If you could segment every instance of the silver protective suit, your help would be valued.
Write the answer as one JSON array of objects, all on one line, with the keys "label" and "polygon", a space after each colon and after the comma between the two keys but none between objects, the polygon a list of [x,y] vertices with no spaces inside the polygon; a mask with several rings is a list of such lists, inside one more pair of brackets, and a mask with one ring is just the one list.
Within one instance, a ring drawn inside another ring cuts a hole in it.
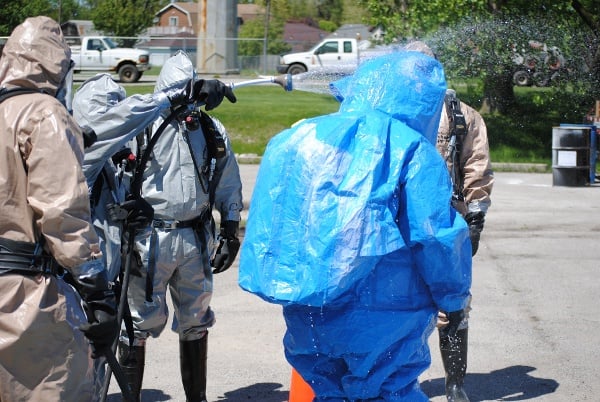
[{"label": "silver protective suit", "polygon": [[[166,298],[167,288],[171,295],[175,312],[172,330],[178,333],[181,341],[199,340],[214,323],[215,318],[210,306],[213,288],[210,261],[216,246],[214,225],[210,218],[209,185],[214,187],[214,207],[219,212],[221,220],[239,221],[242,207],[242,186],[237,162],[222,124],[214,118],[216,127],[226,139],[227,154],[212,164],[208,158],[206,141],[201,128],[189,129],[183,122],[176,119],[162,132],[152,151],[151,157],[144,173],[142,195],[154,208],[156,224],[150,236],[137,238],[136,247],[142,267],[142,277],[132,276],[128,295],[135,331],[136,345],[141,345],[148,336],[157,337],[165,327],[168,317]],[[156,84],[155,93],[174,87],[182,88],[195,76],[193,65],[185,53],[179,52],[165,62]],[[206,217],[194,227],[171,228],[159,227],[177,222],[197,220]],[[153,125],[153,135],[158,134],[157,129],[170,112],[165,110]],[[148,293],[146,287],[148,279],[151,283],[152,293]]]},{"label": "silver protective suit", "polygon": [[121,150],[157,118],[162,110],[171,106],[166,93],[161,92],[149,95],[133,95],[126,98],[125,90],[111,78],[110,74],[99,74],[83,83],[75,95],[73,101],[73,115],[79,124],[93,129],[97,137],[96,142],[85,151],[83,169],[89,188],[92,189],[100,176],[101,189],[99,193],[91,195],[92,212],[93,222],[100,239],[100,243],[109,273],[109,278],[114,279],[119,273],[121,266],[121,248],[122,222],[111,221],[108,216],[107,205],[123,203],[129,190],[131,172],[127,172],[123,163],[114,163],[111,157]]},{"label": "silver protective suit", "polygon": [[[130,189],[131,171],[127,171],[127,160],[114,162],[112,156],[126,147],[133,138],[139,134],[157,118],[161,110],[169,107],[170,103],[166,92],[160,92],[155,94],[126,96],[125,89],[113,80],[109,74],[98,74],[83,83],[73,98],[73,115],[79,124],[93,129],[97,137],[97,141],[85,151],[83,169],[90,191],[90,200],[93,223],[98,235],[110,281],[115,281],[119,274],[122,260],[121,239],[124,229],[122,220],[111,220],[108,211],[108,204],[123,204]],[[95,360],[95,396],[100,397],[105,375],[104,357]],[[93,191],[97,184],[99,190]]]},{"label": "silver protective suit", "polygon": [[[83,138],[80,128],[62,103],[55,97],[69,70],[71,53],[58,24],[47,16],[27,19],[15,29],[5,44],[0,62],[0,86],[5,88],[24,87],[41,90],[46,93],[24,94],[5,100],[0,106],[0,238],[39,245],[42,238],[46,251],[75,278],[98,275],[104,271],[97,236],[91,223],[87,187],[82,169],[83,153]],[[92,364],[89,343],[78,327],[87,322],[79,296],[71,286],[52,274],[32,274],[0,273],[0,401],[63,401],[84,402],[92,400]]]}]

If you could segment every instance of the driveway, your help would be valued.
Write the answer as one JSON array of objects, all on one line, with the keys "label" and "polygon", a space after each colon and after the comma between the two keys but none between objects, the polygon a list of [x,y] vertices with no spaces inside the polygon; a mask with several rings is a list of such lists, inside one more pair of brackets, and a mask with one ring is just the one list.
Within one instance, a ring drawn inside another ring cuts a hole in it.
[{"label": "driveway", "polygon": [[[553,187],[551,174],[498,172],[490,209],[479,251],[474,260],[473,309],[470,322],[469,367],[466,388],[472,401],[541,401],[545,402],[596,401],[600,392],[598,369],[600,358],[600,310],[596,302],[600,296],[600,184],[584,187]],[[291,370],[283,355],[282,338],[285,329],[280,308],[243,291],[237,286],[237,262],[229,271],[215,276],[213,306],[218,321],[209,334],[208,400],[234,402],[284,402],[288,400]],[[185,401],[180,379],[177,337],[167,328],[159,338],[149,340],[142,401]],[[432,367],[421,376],[422,388],[434,402],[445,402],[443,373],[435,332],[430,339],[432,354]],[[245,197],[249,202],[258,165],[241,165]],[[112,380],[108,401],[119,401],[118,388]]]}]

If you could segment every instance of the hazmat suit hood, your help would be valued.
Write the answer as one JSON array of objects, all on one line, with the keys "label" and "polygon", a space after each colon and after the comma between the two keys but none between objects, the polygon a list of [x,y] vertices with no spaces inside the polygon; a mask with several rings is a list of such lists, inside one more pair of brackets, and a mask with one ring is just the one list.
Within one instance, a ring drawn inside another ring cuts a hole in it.
[{"label": "hazmat suit hood", "polygon": [[417,51],[422,53],[426,55],[437,59],[432,49],[425,43],[421,41],[412,41],[408,43],[403,47],[403,50],[408,51]]},{"label": "hazmat suit hood", "polygon": [[155,86],[155,93],[177,89],[183,89],[188,81],[196,76],[194,67],[190,59],[186,53],[182,51],[179,51],[167,60],[161,69],[160,73]]},{"label": "hazmat suit hood", "polygon": [[70,68],[71,60],[71,50],[64,40],[60,25],[50,18],[43,16],[28,18],[14,30],[4,47],[0,64],[0,87],[23,87],[41,90],[52,96],[56,96],[58,90],[61,86]]},{"label": "hazmat suit hood", "polygon": [[[341,103],[340,112],[362,111],[377,110],[405,123],[410,127],[424,135],[432,144],[436,144],[437,129],[441,104],[439,95],[445,90],[446,86],[443,67],[437,60],[420,52],[414,51],[405,51],[402,57],[398,57],[398,52],[371,59],[361,64],[353,75],[341,79],[330,84],[331,91]],[[416,92],[399,90],[401,88],[412,88]]]},{"label": "hazmat suit hood", "polygon": [[100,74],[86,81],[78,90],[75,99],[78,100],[73,102],[73,115],[81,126],[93,127],[92,121],[97,120],[115,105],[126,98],[126,93],[123,87],[118,84],[107,74]]},{"label": "hazmat suit hood", "polygon": [[[241,245],[239,286],[273,303],[319,306],[337,302],[337,298],[367,276],[384,256],[399,250],[407,251],[416,244],[437,243],[437,233],[452,217],[440,215],[439,210],[448,212],[451,195],[447,170],[434,145],[446,88],[443,66],[434,59],[417,52],[395,52],[360,64],[355,74],[332,83],[331,87],[342,102],[338,112],[304,120],[272,137],[263,156],[252,197],[245,236],[254,240]],[[427,266],[448,270],[460,257],[438,253],[439,249],[428,254],[435,264],[427,260]],[[406,201],[407,180],[415,189],[415,202]],[[405,215],[404,230],[410,225],[410,233],[401,233],[399,213]],[[462,303],[462,294],[443,305],[453,307]],[[444,298],[444,293],[435,291],[433,298]],[[452,251],[454,246],[443,246]]]}]

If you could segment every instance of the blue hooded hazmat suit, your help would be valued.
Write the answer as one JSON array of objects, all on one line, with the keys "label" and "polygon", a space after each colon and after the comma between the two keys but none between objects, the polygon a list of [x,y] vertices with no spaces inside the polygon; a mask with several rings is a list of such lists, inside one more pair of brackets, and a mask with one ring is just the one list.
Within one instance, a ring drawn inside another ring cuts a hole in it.
[{"label": "blue hooded hazmat suit", "polygon": [[331,89],[341,102],[338,113],[307,119],[271,139],[263,157],[250,206],[245,238],[241,251],[239,281],[240,286],[270,302],[282,304],[287,328],[284,340],[286,358],[314,390],[317,401],[426,401],[427,397],[419,389],[417,378],[431,363],[427,339],[434,327],[437,310],[452,312],[466,307],[471,281],[471,253],[467,225],[450,206],[451,187],[446,167],[434,146],[446,85],[442,65],[434,59],[417,52],[397,52],[363,62],[354,74],[331,84]]}]

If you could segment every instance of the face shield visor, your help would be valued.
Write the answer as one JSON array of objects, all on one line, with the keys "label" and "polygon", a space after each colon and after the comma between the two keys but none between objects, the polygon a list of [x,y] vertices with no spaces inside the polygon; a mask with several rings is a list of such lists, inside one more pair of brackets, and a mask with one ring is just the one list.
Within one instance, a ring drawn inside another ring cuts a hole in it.
[{"label": "face shield visor", "polygon": [[67,109],[72,114],[73,89],[74,69],[75,65],[74,61],[70,60],[69,68],[66,74],[57,90],[56,97]]}]

